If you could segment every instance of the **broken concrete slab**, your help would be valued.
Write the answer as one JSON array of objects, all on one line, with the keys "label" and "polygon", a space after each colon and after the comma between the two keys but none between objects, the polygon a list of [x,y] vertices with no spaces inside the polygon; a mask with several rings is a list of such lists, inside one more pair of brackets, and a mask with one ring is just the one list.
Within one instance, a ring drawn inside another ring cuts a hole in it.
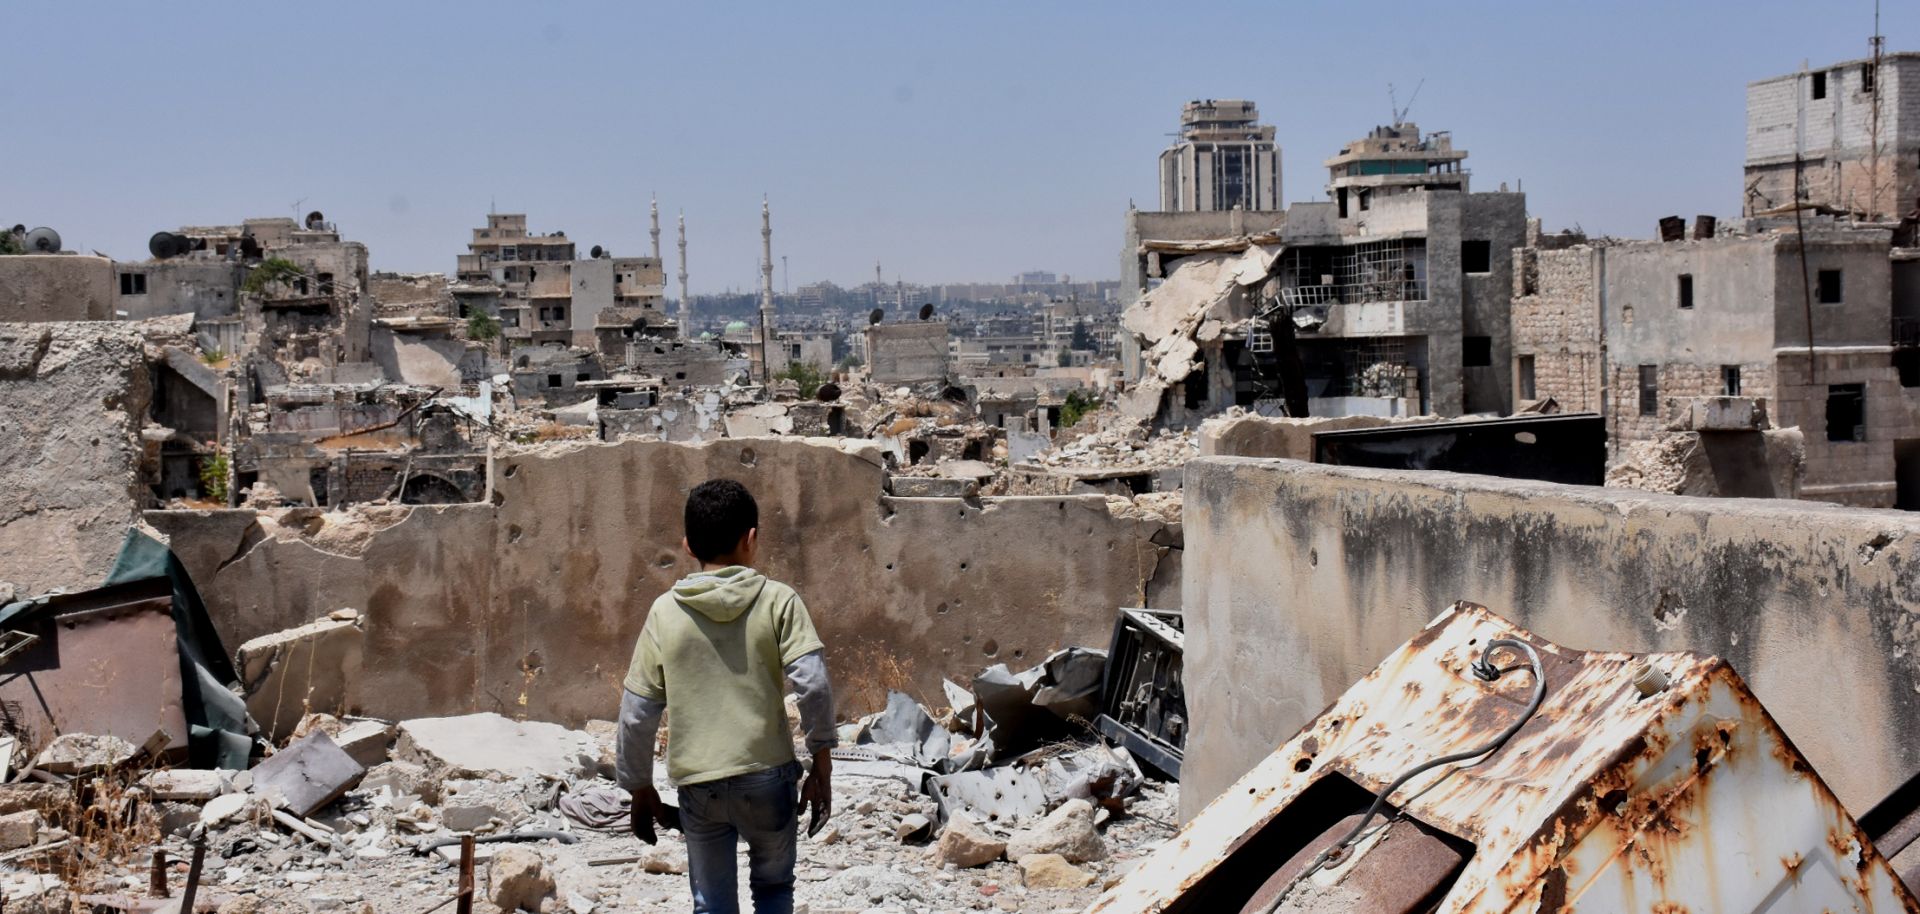
[{"label": "broken concrete slab", "polygon": [[36,810],[23,810],[0,816],[0,851],[10,851],[32,846],[36,843],[39,832],[44,823],[40,812]]},{"label": "broken concrete slab", "polygon": [[283,749],[252,769],[251,791],[259,796],[278,797],[288,811],[305,819],[338,798],[360,781],[367,770],[333,742],[324,731],[316,730],[303,739]]},{"label": "broken concrete slab", "polygon": [[394,741],[396,729],[391,722],[372,719],[358,719],[343,723],[334,739],[337,745],[363,767],[371,768],[388,760],[389,753]]},{"label": "broken concrete slab", "polygon": [[453,717],[425,718],[400,722],[393,758],[421,765],[435,781],[457,778],[507,779],[525,775],[535,775],[560,780],[591,776],[598,766],[598,748],[590,735],[554,724],[535,721],[513,721],[492,712]]},{"label": "broken concrete slab", "polygon": [[1093,876],[1074,866],[1063,855],[1048,853],[1037,853],[1019,857],[1018,864],[1022,874],[1023,884],[1030,889],[1077,889],[1091,884]]},{"label": "broken concrete slab", "polygon": [[150,772],[141,778],[139,785],[148,791],[152,798],[158,801],[179,801],[203,803],[233,790],[233,772],[221,770],[187,769],[169,769]]},{"label": "broken concrete slab", "polygon": [[343,715],[356,709],[364,641],[364,628],[358,611],[346,609],[302,626],[254,638],[241,645],[237,657],[249,714],[259,723],[265,736],[276,742],[291,735],[309,712]]},{"label": "broken concrete slab", "polygon": [[33,765],[36,769],[51,773],[72,776],[103,770],[125,763],[138,754],[139,748],[127,741],[115,736],[98,736],[81,733],[67,733],[57,737],[38,754]]}]

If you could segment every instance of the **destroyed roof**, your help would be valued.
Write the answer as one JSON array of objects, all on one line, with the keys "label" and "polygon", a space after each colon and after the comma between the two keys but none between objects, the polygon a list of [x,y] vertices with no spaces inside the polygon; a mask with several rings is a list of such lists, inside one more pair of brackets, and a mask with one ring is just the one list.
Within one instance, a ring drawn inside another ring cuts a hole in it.
[{"label": "destroyed roof", "polygon": [[1258,246],[1277,245],[1283,236],[1276,230],[1253,235],[1192,241],[1145,240],[1140,243],[1139,252],[1143,254],[1152,252],[1193,254],[1198,253],[1236,253],[1245,251],[1250,247]]},{"label": "destroyed roof", "polygon": [[1142,377],[1122,407],[1130,415],[1146,417],[1157,411],[1160,395],[1171,384],[1184,380],[1197,365],[1200,344],[1217,339],[1231,326],[1237,328],[1253,315],[1250,296],[1242,290],[1265,282],[1282,248],[1278,245],[1254,245],[1237,254],[1209,253],[1183,258],[1166,280],[1126,309],[1121,316],[1122,328],[1136,337],[1142,349]]}]

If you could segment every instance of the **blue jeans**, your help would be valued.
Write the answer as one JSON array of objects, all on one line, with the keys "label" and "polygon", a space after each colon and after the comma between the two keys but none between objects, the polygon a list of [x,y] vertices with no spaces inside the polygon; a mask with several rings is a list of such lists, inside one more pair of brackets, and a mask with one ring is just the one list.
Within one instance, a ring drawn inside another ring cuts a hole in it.
[{"label": "blue jeans", "polygon": [[746,840],[749,857],[749,883],[755,914],[792,914],[797,835],[798,785],[802,766],[796,761],[776,768],[677,788],[687,851],[694,914],[739,914],[737,886],[736,851],[738,839]]}]

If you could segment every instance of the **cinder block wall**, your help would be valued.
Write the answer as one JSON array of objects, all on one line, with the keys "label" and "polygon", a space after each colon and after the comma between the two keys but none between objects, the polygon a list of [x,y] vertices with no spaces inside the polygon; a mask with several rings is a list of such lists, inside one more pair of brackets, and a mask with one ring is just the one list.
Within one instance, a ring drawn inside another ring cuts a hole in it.
[{"label": "cinder block wall", "polygon": [[1192,723],[1181,787],[1183,814],[1192,816],[1456,598],[1480,602],[1553,641],[1580,649],[1701,651],[1728,658],[1843,802],[1857,815],[1920,767],[1920,617],[1920,515],[1789,501],[1693,498],[1462,475],[1331,467],[1281,460],[1211,457],[1189,462],[1185,479],[1183,589],[1187,618],[1186,689]]},{"label": "cinder block wall", "polygon": [[1117,607],[1176,600],[1179,560],[1176,534],[1159,521],[1114,515],[1103,496],[956,499],[883,497],[878,452],[869,445],[817,439],[728,439],[698,446],[642,441],[508,452],[494,459],[491,504],[373,509],[355,514],[153,511],[146,519],[167,534],[197,583],[229,649],[252,637],[298,625],[342,607],[360,608],[367,618],[363,713],[395,718],[489,711],[574,724],[613,716],[635,638],[651,601],[695,565],[680,549],[684,495],[708,477],[737,477],[754,491],[762,509],[762,570],[794,585],[807,602],[828,649],[845,712],[872,710],[888,686],[904,686],[929,705],[942,705],[941,677],[963,679],[998,661],[1022,670],[1060,646],[1108,644]]}]

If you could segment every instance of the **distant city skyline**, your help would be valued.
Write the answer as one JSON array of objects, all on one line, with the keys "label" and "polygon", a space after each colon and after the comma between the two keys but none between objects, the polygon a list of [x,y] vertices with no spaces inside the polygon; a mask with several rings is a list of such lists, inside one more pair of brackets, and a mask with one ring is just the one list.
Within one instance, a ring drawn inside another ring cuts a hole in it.
[{"label": "distant city skyline", "polygon": [[[1243,98],[1257,103],[1283,154],[1285,203],[1324,198],[1324,160],[1390,117],[1388,83],[1424,130],[1448,130],[1471,154],[1474,188],[1519,187],[1548,227],[1647,238],[1662,215],[1739,214],[1745,84],[1799,68],[1866,56],[1872,0],[1835,4],[1469,4],[1374,9],[1366,52],[1332,39],[1354,25],[1347,9],[1229,2],[1192,17],[1149,4],[906,6],[861,3],[830,8],[591,4],[528,8],[497,3],[330,4],[327,13],[267,6],[236,16],[139,4],[17,6],[0,41],[14,77],[0,84],[0,118],[16,150],[0,180],[0,220],[57,227],[73,249],[139,260],[153,231],[318,210],[370,249],[374,270],[448,273],[486,211],[525,212],[532,231],[557,231],[624,256],[649,254],[647,203],[657,193],[664,224],[686,213],[691,292],[753,291],[759,283],[759,199],[769,196],[781,285],[869,283],[877,259],[888,283],[996,282],[1035,269],[1091,280],[1116,278],[1124,209],[1159,205],[1157,161],[1191,98]],[[1881,17],[1889,51],[1920,49],[1920,4],[1888,4]],[[1273,54],[1248,52],[1246,35],[1273,35]],[[1221,22],[1268,26],[1226,36]]]}]

